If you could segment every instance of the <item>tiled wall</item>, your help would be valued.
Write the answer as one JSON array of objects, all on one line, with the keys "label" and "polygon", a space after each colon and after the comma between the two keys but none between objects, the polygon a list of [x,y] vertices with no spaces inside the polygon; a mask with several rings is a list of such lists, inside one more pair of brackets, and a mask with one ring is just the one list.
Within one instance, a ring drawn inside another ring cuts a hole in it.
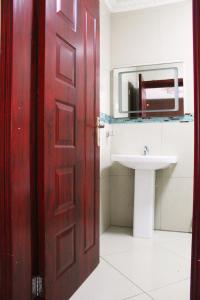
[{"label": "tiled wall", "polygon": [[110,155],[111,150],[110,148],[111,142],[110,144],[111,139],[106,137],[106,132],[109,132],[110,126],[109,124],[105,124],[105,129],[101,129],[101,149],[100,156],[101,162],[100,187],[100,217],[101,233],[103,233],[111,224],[111,219],[110,198],[110,168],[111,164]]},{"label": "tiled wall", "polygon": [[[110,58],[111,52],[110,47],[111,43],[110,20],[110,13],[105,5],[102,0],[100,3],[100,17],[101,25],[100,23],[101,32],[100,30],[101,47],[100,70],[101,70],[100,79],[100,108],[101,112],[110,115],[110,71],[111,65]],[[100,169],[100,206],[100,229],[103,233],[110,225],[110,214],[111,216],[110,207],[110,183],[109,168],[111,163],[110,158],[110,138],[106,138],[106,133],[109,132],[110,126],[107,122],[105,129],[101,129],[101,145],[100,162],[101,160]]]},{"label": "tiled wall", "polygon": [[[177,122],[176,123],[126,124],[113,124],[114,134],[111,145],[111,153],[128,153],[143,154],[144,145],[148,145],[150,149],[150,154],[155,155],[178,155],[178,160],[177,165],[164,170],[156,171],[156,202],[155,225],[155,229],[178,231],[191,231],[192,213],[193,183],[193,164],[194,142],[194,122],[183,123]],[[111,225],[132,226],[133,212],[134,186],[134,172],[115,163],[111,167],[110,175],[111,195],[110,199],[111,203]]]}]

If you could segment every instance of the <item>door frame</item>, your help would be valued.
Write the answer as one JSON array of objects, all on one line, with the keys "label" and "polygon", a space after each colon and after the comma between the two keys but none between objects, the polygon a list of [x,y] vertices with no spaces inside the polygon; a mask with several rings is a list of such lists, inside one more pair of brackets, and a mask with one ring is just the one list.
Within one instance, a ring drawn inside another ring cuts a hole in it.
[{"label": "door frame", "polygon": [[[7,300],[26,300],[32,298],[31,294],[32,266],[31,261],[32,257],[31,242],[31,201],[30,172],[31,157],[30,150],[30,119],[31,97],[31,52],[32,42],[31,42],[32,30],[33,0],[1,0],[3,15],[1,23],[1,41],[2,45],[0,79],[0,93],[1,97],[0,106],[0,134],[1,140],[0,157],[0,168],[1,172],[0,185],[0,289],[0,298]],[[193,217],[192,250],[191,295],[191,300],[195,300],[200,299],[200,195],[200,29],[200,0],[193,0],[194,72],[194,98],[195,152],[194,175],[194,196]],[[27,76],[20,77],[23,71]],[[20,30],[22,38],[17,35]],[[24,55],[22,55],[22,47],[24,47]],[[22,130],[23,134],[18,133]],[[23,182],[22,186],[19,185]]]},{"label": "door frame", "polygon": [[196,300],[200,299],[200,243],[200,29],[200,0],[193,0],[193,42],[194,64],[194,129],[195,127],[194,134],[194,184],[193,207],[193,219],[192,242],[192,252],[191,275],[191,289],[190,293],[191,297],[191,300]]},{"label": "door frame", "polygon": [[[0,180],[0,237],[1,235],[0,244],[0,298],[11,299],[12,282],[9,283],[12,272],[11,260],[7,253],[11,253],[10,210],[9,191],[8,186],[10,182],[8,174],[9,174],[9,159],[10,117],[9,107],[11,86],[10,87],[11,79],[11,68],[12,62],[9,63],[9,60],[12,56],[12,39],[11,41],[12,33],[12,18],[10,13],[12,10],[12,1],[1,1],[1,36],[0,34],[1,42],[1,53],[0,60],[1,58],[0,71],[0,99],[1,97],[0,106],[0,135],[1,139],[0,156],[1,179]],[[4,270],[4,275],[2,271],[2,270]]]},{"label": "door frame", "polygon": [[31,98],[31,62],[33,6],[33,0],[1,0],[2,13],[1,24],[1,40],[2,48],[0,78],[0,87],[1,95],[0,108],[1,112],[0,117],[0,136],[1,140],[0,155],[1,180],[0,181],[0,289],[0,298],[6,300],[24,300],[31,299],[32,295],[32,278],[31,223],[31,194],[30,177],[31,173],[30,162],[30,140],[31,136],[30,132]]}]

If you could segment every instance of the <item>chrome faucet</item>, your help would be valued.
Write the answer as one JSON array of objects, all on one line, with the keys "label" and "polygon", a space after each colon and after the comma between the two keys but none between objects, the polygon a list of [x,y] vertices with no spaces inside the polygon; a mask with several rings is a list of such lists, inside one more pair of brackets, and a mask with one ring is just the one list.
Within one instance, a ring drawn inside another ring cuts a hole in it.
[{"label": "chrome faucet", "polygon": [[144,154],[145,156],[149,155],[149,148],[146,144],[144,147]]}]

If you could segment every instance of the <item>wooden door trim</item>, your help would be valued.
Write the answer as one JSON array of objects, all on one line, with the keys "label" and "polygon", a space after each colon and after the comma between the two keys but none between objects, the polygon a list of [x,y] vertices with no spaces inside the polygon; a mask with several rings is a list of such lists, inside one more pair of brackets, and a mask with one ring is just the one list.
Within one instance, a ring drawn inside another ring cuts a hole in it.
[{"label": "wooden door trim", "polygon": [[30,179],[30,114],[31,92],[31,53],[32,21],[32,0],[1,0],[2,8],[2,46],[0,82],[1,94],[1,108],[3,112],[0,119],[1,149],[0,161],[1,169],[1,179],[0,188],[1,192],[0,203],[0,231],[1,235],[0,242],[0,298],[6,300],[15,300],[19,299],[24,300],[31,299],[32,290],[31,251],[31,222]]},{"label": "wooden door trim", "polygon": [[[12,16],[13,20],[12,51],[12,73],[11,88],[10,119],[11,124],[10,133],[10,184],[11,218],[12,253],[12,269],[13,279],[12,300],[18,299],[22,300],[26,300],[32,297],[32,285],[31,246],[31,182],[30,178],[31,174],[30,158],[31,154],[30,148],[31,144],[30,124],[31,118],[31,93],[32,75],[31,70],[32,48],[32,33],[33,11],[33,0],[13,0],[13,12]],[[26,285],[23,284],[25,280]]]},{"label": "wooden door trim", "polygon": [[194,58],[194,111],[195,127],[194,138],[195,142],[194,165],[194,191],[193,214],[193,220],[192,243],[192,261],[191,284],[191,300],[195,300],[200,299],[200,284],[199,286],[200,278],[200,30],[199,32],[200,24],[200,4],[199,0],[193,0],[193,34],[194,40],[193,44]]},{"label": "wooden door trim", "polygon": [[1,115],[0,120],[0,134],[1,138],[0,157],[1,174],[0,189],[0,264],[0,297],[4,299],[11,299],[12,281],[11,282],[12,274],[11,259],[9,255],[11,252],[11,246],[12,242],[11,238],[10,203],[10,189],[9,191],[10,181],[9,172],[10,166],[9,162],[10,136],[10,107],[11,89],[12,57],[12,0],[1,0],[1,53],[0,60],[1,58],[0,81],[0,93],[1,97],[0,106]]}]

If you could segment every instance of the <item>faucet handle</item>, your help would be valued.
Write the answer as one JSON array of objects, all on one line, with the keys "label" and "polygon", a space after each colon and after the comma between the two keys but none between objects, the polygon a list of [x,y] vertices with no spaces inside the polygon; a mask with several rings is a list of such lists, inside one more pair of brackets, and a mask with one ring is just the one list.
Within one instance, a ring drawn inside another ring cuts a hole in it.
[{"label": "faucet handle", "polygon": [[144,147],[144,155],[148,155],[149,153],[149,148],[146,144]]}]

